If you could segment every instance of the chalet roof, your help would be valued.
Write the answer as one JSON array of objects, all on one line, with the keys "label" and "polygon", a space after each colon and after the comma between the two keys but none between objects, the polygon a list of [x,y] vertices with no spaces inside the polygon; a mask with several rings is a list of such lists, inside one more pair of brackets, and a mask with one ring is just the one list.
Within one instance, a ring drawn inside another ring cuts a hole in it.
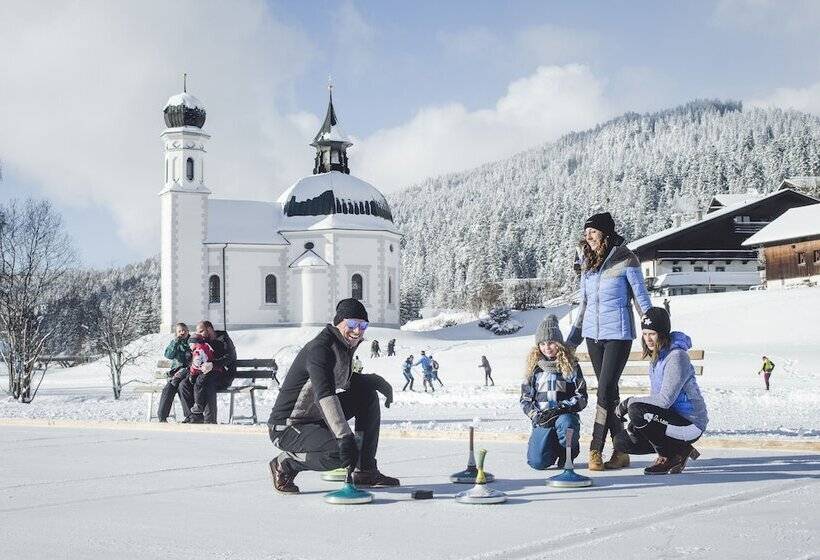
[{"label": "chalet roof", "polygon": [[784,179],[779,188],[782,189],[792,188],[797,190],[804,189],[814,190],[820,188],[820,177],[814,176],[799,176],[795,177],[791,177]]},{"label": "chalet roof", "polygon": [[789,210],[741,244],[745,246],[755,246],[776,244],[785,241],[803,238],[820,238],[820,203],[812,205],[789,209]]},{"label": "chalet roof", "polygon": [[814,198],[795,191],[791,189],[780,189],[755,199],[725,207],[707,214],[701,219],[688,222],[679,226],[672,227],[630,242],[627,247],[634,252],[644,249],[659,242],[682,234],[688,231],[700,228],[709,223],[719,219],[729,217],[752,205],[789,194],[815,202],[820,202]]},{"label": "chalet roof", "polygon": [[723,194],[718,194],[714,195],[708,207],[707,213],[713,212],[724,207],[731,206],[760,199],[765,196],[756,191],[749,191],[745,193]]}]

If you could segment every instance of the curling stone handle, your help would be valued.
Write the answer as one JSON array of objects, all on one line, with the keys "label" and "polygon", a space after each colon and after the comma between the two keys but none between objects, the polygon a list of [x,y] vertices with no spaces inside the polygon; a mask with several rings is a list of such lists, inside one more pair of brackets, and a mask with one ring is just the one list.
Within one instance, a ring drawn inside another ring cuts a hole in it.
[{"label": "curling stone handle", "polygon": [[574,437],[574,428],[568,428],[565,433],[566,451],[566,455],[565,468],[573,469],[572,457],[571,457],[573,437]]},{"label": "curling stone handle", "polygon": [[486,477],[485,473],[483,469],[484,462],[487,451],[485,449],[481,449],[478,453],[478,460],[477,464],[478,472],[476,478],[476,484],[486,484]]}]

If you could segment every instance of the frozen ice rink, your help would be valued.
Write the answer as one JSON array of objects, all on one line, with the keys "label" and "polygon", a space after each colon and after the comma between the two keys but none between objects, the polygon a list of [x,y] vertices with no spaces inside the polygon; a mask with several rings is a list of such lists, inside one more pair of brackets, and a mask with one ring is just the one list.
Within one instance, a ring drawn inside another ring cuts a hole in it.
[{"label": "frozen ice rink", "polygon": [[[557,472],[530,470],[523,461],[524,443],[486,442],[488,470],[498,477],[493,486],[510,494],[508,503],[489,507],[457,504],[451,496],[467,487],[448,483],[448,475],[465,467],[467,443],[436,440],[382,439],[379,456],[382,471],[402,478],[403,488],[375,490],[375,503],[359,506],[325,505],[322,496],[339,485],[321,481],[317,473],[302,473],[297,479],[303,495],[288,498],[273,493],[266,463],[275,451],[264,433],[193,433],[182,429],[155,431],[0,426],[0,557],[11,559],[103,559],[122,558],[203,559],[306,559],[571,558],[612,557],[620,560],[646,558],[817,558],[820,543],[820,456],[809,452],[756,451],[703,448],[703,456],[679,476],[647,477],[640,472],[650,459],[633,461],[633,468],[614,473],[596,473],[594,488],[561,491],[546,487],[543,480]],[[433,489],[435,500],[412,501],[408,493],[415,488]]]}]

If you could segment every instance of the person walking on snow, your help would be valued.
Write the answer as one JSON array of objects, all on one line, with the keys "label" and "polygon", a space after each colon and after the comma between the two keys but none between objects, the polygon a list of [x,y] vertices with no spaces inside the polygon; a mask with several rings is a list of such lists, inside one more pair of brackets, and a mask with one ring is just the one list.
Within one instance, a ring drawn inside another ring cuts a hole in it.
[{"label": "person walking on snow", "polygon": [[430,358],[426,354],[424,350],[421,351],[421,356],[417,362],[412,365],[421,365],[422,368],[424,392],[427,392],[427,388],[428,382],[432,392],[435,392],[432,381],[432,363]]},{"label": "person walking on snow", "polygon": [[388,341],[387,350],[387,355],[388,357],[396,355],[395,348],[396,339],[391,339]]},{"label": "person walking on snow", "polygon": [[[393,400],[392,386],[376,374],[356,374],[352,372],[353,356],[368,326],[368,314],[363,304],[358,299],[348,298],[337,303],[335,318],[316,337],[305,345],[295,358],[283,382],[268,420],[270,440],[282,452],[268,463],[276,492],[292,495],[300,492],[293,479],[302,471],[323,471],[355,466],[353,481],[357,486],[400,486],[399,480],[380,473],[376,459],[380,428],[380,405],[377,393],[385,395],[385,406],[389,407]],[[355,432],[362,434],[361,451],[347,421],[355,417]]]},{"label": "person walking on snow", "polygon": [[414,391],[413,387],[414,379],[412,372],[413,362],[414,356],[410,355],[404,362],[402,366],[402,372],[406,382],[402,389],[404,391],[409,387],[411,391]]},{"label": "person walking on snow", "polygon": [[668,298],[664,298],[663,303],[664,308],[666,311],[670,316],[671,318],[670,303],[670,302]]},{"label": "person walking on snow", "polygon": [[688,457],[695,459],[700,455],[692,446],[702,435],[708,423],[706,404],[700,391],[688,353],[692,345],[689,337],[681,332],[672,332],[670,319],[664,308],[652,307],[641,318],[643,357],[649,359],[650,395],[629,397],[619,404],[615,414],[622,420],[630,420],[627,429],[618,433],[614,440],[615,449],[622,453],[635,454],[658,453],[655,463],[643,470],[646,475],[677,474],[684,470]]},{"label": "person walking on snow", "polygon": [[485,383],[485,387],[488,386],[488,380],[494,387],[494,381],[491,375],[492,371],[490,364],[485,355],[481,355],[481,363],[477,366],[484,369]]},{"label": "person walking on snow", "polygon": [[527,449],[527,462],[530,467],[539,470],[547,469],[557,461],[559,468],[563,468],[566,458],[566,431],[573,428],[573,436],[571,444],[573,460],[579,453],[580,411],[585,408],[588,400],[586,385],[581,369],[572,351],[566,348],[556,315],[548,315],[535,332],[535,345],[531,350],[527,359],[526,377],[522,385],[520,401],[522,409],[531,421],[533,426]]},{"label": "person walking on snow", "polygon": [[374,339],[371,345],[371,358],[376,358],[380,357],[380,347],[378,342],[379,341]]},{"label": "person walking on snow", "polygon": [[770,388],[770,377],[775,365],[767,356],[762,356],[763,362],[761,369],[758,373],[758,376],[762,371],[765,385],[767,392]]},{"label": "person walking on snow", "polygon": [[430,355],[432,373],[431,376],[431,388],[432,386],[432,380],[438,381],[443,388],[443,383],[440,379],[438,374],[439,370],[439,363],[434,359],[433,355]]},{"label": "person walking on snow", "polygon": [[623,468],[629,466],[629,455],[615,450],[608,461],[603,461],[604,446],[608,434],[614,439],[624,428],[614,413],[620,401],[618,383],[627,362],[636,333],[631,306],[635,301],[640,307],[640,314],[644,313],[652,306],[637,257],[627,248],[622,237],[615,233],[614,221],[609,212],[592,215],[584,224],[583,255],[583,272],[580,280],[581,304],[567,340],[568,346],[575,349],[584,338],[597,380],[597,404],[589,455],[588,469],[595,471]]}]

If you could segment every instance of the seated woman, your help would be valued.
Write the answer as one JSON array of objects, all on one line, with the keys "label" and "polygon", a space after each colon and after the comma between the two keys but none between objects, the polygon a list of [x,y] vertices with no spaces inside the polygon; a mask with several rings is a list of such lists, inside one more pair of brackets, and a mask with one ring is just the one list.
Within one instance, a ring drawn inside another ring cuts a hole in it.
[{"label": "seated woman", "polygon": [[536,331],[535,344],[527,359],[527,375],[523,384],[520,401],[523,411],[532,420],[533,428],[528,445],[527,464],[537,470],[547,469],[557,461],[559,467],[563,467],[566,457],[564,450],[567,444],[566,437],[568,428],[574,429],[571,445],[573,459],[578,455],[580,423],[578,412],[584,409],[587,403],[586,383],[573,352],[564,345],[564,340],[555,315],[549,315]]},{"label": "seated woman", "polygon": [[699,454],[691,445],[700,438],[708,422],[706,406],[695,377],[695,371],[687,353],[691,346],[691,339],[682,332],[671,332],[670,315],[662,308],[652,307],[641,317],[643,356],[650,359],[649,372],[651,388],[650,396],[630,397],[621,402],[616,412],[617,416],[624,421],[628,415],[629,423],[627,430],[617,435],[614,441],[616,450],[631,454],[657,453],[658,457],[654,464],[644,469],[644,474],[678,474],[684,470],[688,457],[696,458]]}]

